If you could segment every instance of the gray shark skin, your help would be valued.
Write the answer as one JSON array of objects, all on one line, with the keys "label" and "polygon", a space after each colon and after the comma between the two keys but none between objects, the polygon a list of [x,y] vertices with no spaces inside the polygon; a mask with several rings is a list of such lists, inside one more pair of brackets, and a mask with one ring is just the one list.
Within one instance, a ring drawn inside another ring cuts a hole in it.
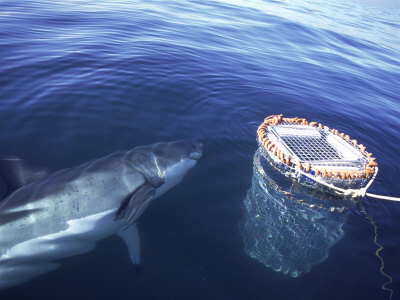
[{"label": "gray shark skin", "polygon": [[188,170],[193,167],[202,155],[202,145],[181,141],[175,141],[168,143],[160,143],[135,148],[125,152],[116,152],[73,168],[53,172],[45,167],[38,167],[22,159],[12,156],[0,156],[0,172],[9,188],[8,196],[0,202],[0,289],[20,284],[57,267],[56,260],[66,257],[86,252],[94,248],[97,241],[113,234],[118,234],[126,241],[132,262],[138,265],[140,257],[139,239],[135,222],[153,200],[181,181]]}]

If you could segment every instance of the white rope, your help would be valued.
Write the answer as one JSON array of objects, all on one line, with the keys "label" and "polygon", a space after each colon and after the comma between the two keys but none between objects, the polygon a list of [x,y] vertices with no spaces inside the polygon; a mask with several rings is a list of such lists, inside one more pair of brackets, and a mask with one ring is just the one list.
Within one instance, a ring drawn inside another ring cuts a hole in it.
[{"label": "white rope", "polygon": [[387,196],[381,195],[372,194],[370,193],[366,193],[366,196],[375,198],[380,199],[394,201],[399,201],[400,203],[400,198],[396,197]]},{"label": "white rope", "polygon": [[332,184],[328,183],[317,177],[305,172],[302,170],[300,170],[297,166],[294,168],[296,172],[301,174],[313,180],[322,185],[326,186],[337,193],[341,195],[350,196],[354,198],[360,197],[364,197],[366,194],[367,190],[374,180],[378,171],[378,168],[371,179],[366,186],[366,187],[359,189],[343,189],[336,186]]},{"label": "white rope", "polygon": [[296,166],[290,168],[295,170],[295,174],[301,174],[315,181],[320,184],[325,186],[331,189],[337,193],[341,195],[350,196],[354,198],[360,197],[364,197],[366,196],[384,200],[396,201],[400,202],[400,197],[394,197],[382,195],[378,195],[370,193],[367,193],[367,190],[371,185],[374,181],[378,172],[378,167],[376,167],[376,170],[372,177],[368,183],[364,188],[358,189],[343,189],[328,183],[319,178],[301,170]]},{"label": "white rope", "polygon": [[328,184],[321,180],[318,180],[317,178],[309,176],[309,174],[304,172],[303,171],[296,168],[296,171],[301,173],[306,176],[311,177],[311,178],[319,183],[324,185],[336,191],[345,195],[350,195],[354,198],[359,197],[364,197],[366,196],[384,200],[395,201],[396,201],[400,202],[400,198],[398,197],[394,197],[369,193],[366,192],[374,180],[378,172],[378,168],[376,168],[376,172],[368,183],[367,186],[358,190],[348,189],[347,190],[339,188],[331,184]]}]

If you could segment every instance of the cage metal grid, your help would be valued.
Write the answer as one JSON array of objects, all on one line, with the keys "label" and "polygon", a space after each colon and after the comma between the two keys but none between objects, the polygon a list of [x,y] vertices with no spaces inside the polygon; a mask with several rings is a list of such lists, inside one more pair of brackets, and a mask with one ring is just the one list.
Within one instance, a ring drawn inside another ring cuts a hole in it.
[{"label": "cage metal grid", "polygon": [[302,163],[309,163],[316,167],[331,168],[338,168],[350,170],[362,170],[368,161],[366,157],[352,146],[342,139],[334,135],[328,131],[307,125],[282,122],[282,123],[266,129],[270,138],[283,146],[284,152],[289,153],[293,158],[297,158]]}]

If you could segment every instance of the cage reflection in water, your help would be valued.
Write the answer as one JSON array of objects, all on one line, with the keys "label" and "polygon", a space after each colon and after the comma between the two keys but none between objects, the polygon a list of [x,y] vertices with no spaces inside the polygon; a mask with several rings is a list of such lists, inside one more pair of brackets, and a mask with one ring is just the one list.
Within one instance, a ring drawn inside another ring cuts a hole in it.
[{"label": "cage reflection in water", "polygon": [[339,241],[343,235],[342,225],[346,222],[349,209],[355,203],[349,199],[342,198],[300,185],[289,178],[284,176],[273,167],[273,162],[268,160],[268,156],[264,156],[259,148],[255,154],[253,170],[252,185],[244,201],[244,216],[240,225],[240,229],[245,246],[245,250],[248,255],[276,271],[296,277],[309,271],[313,265],[323,262],[328,256],[329,249]]}]

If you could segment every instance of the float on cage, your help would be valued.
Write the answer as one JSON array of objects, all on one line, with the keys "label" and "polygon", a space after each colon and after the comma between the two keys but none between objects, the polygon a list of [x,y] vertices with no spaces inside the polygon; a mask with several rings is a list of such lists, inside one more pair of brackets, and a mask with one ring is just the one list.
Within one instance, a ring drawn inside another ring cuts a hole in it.
[{"label": "float on cage", "polygon": [[281,114],[266,117],[257,130],[257,140],[263,155],[273,167],[283,174],[306,186],[337,195],[354,197],[365,196],[367,190],[375,178],[378,171],[378,166],[372,154],[366,151],[366,147],[342,133],[316,122],[309,122],[303,118],[283,118]]}]

